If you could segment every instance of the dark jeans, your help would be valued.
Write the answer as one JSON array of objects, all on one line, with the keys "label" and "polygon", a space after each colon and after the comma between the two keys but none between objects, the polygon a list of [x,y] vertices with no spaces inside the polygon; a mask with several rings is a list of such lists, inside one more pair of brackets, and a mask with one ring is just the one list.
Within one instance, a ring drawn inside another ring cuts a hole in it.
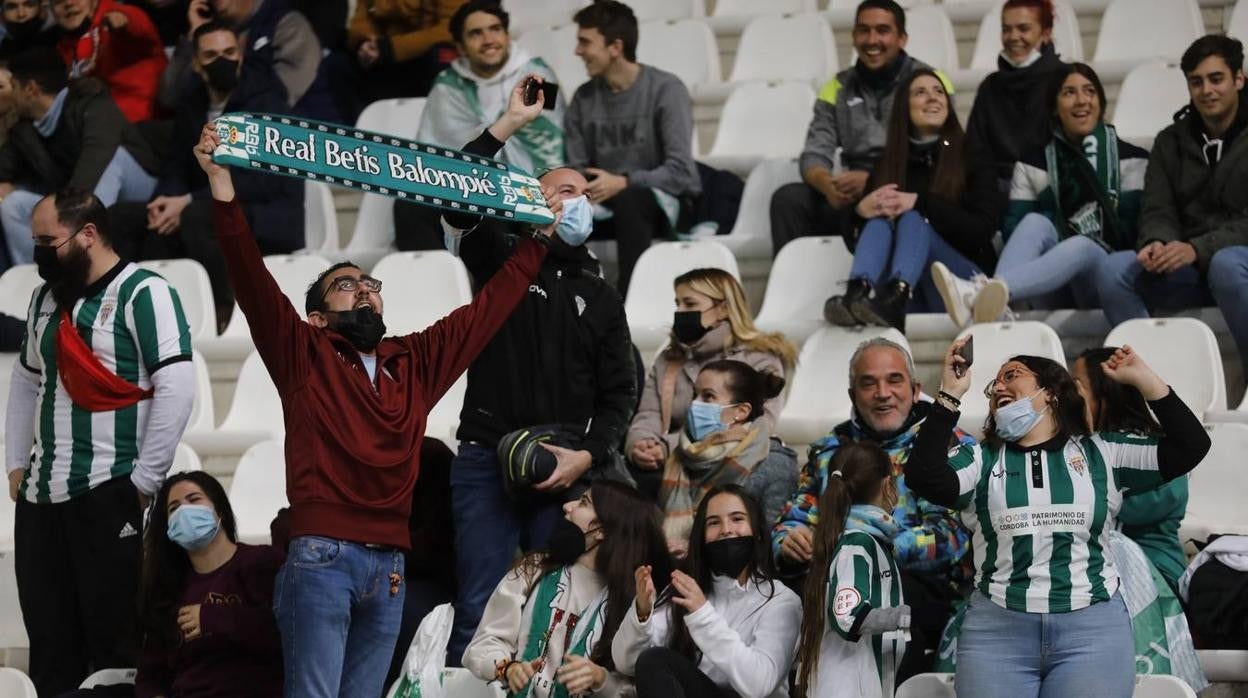
[{"label": "dark jeans", "polygon": [[15,515],[15,567],[19,600],[30,645],[30,674],[40,696],[56,696],[76,688],[89,675],[99,669],[136,666],[139,645],[137,606],[141,553],[142,518],[137,491],[127,475],[105,483],[68,502],[36,505],[19,498]]},{"label": "dark jeans", "polygon": [[617,287],[621,296],[625,296],[637,260],[650,246],[656,235],[666,237],[671,233],[671,226],[655,198],[654,192],[648,187],[630,186],[604,204],[614,213],[611,219],[595,222],[594,239],[616,239],[618,248],[619,272]]},{"label": "dark jeans", "polygon": [[841,210],[833,208],[822,194],[803,182],[785,184],[773,194],[770,204],[771,231],[774,252],[778,253],[782,247],[792,240],[803,236],[848,236],[852,229],[852,211],[848,208]]},{"label": "dark jeans", "polygon": [[212,199],[191,201],[183,211],[179,229],[168,235],[162,235],[148,229],[147,224],[146,204],[142,202],[120,202],[109,208],[110,221],[114,227],[117,250],[124,258],[135,261],[187,258],[197,261],[205,268],[211,284],[215,304],[219,309],[232,307],[234,300],[223,255],[218,244],[212,218]]},{"label": "dark jeans", "polygon": [[635,681],[638,698],[728,698],[736,695],[733,691],[721,688],[697,668],[693,661],[673,650],[665,647],[653,647],[644,651],[637,660],[635,671]]},{"label": "dark jeans", "polygon": [[494,449],[464,441],[452,467],[451,482],[455,529],[456,568],[459,587],[455,604],[454,626],[448,649],[448,666],[460,666],[464,650],[475,632],[490,596],[514,562],[517,549],[526,552],[544,547],[561,513],[560,501],[549,497],[527,505],[514,504],[504,493],[499,465]]},{"label": "dark jeans", "polygon": [[957,598],[945,577],[916,571],[901,570],[901,578],[905,603],[911,607],[910,640],[907,645],[904,657],[897,671],[895,685],[899,686],[907,679],[915,675],[932,671],[944,628],[953,613],[953,605]]}]

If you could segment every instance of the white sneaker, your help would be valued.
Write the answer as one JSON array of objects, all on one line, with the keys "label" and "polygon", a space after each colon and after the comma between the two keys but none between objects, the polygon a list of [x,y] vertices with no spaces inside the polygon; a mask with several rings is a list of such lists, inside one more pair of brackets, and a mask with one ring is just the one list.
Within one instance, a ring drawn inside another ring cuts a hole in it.
[{"label": "white sneaker", "polygon": [[987,283],[985,277],[979,276],[972,280],[966,280],[955,276],[942,262],[934,262],[931,267],[931,276],[944,304],[947,312],[957,327],[962,328],[970,324],[977,297],[981,288]]},{"label": "white sneaker", "polygon": [[986,280],[976,296],[972,304],[972,315],[975,323],[1006,322],[1013,319],[1013,314],[1008,308],[1009,296],[1009,290],[1005,282],[999,279],[994,278]]}]

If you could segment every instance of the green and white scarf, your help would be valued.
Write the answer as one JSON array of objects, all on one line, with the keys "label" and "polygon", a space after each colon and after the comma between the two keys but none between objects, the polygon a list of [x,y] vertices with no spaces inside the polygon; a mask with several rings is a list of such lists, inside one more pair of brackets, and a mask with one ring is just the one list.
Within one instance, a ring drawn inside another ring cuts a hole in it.
[{"label": "green and white scarf", "polygon": [[[556,615],[570,612],[562,609],[555,609],[555,601],[560,594],[568,592],[572,581],[570,568],[566,566],[549,572],[542,576],[528,603],[531,612],[526,644],[517,660],[527,662],[544,657],[548,650],[549,642],[556,626],[565,621]],[[569,625],[570,636],[563,651],[565,655],[589,656],[589,641],[594,629],[603,619],[608,589],[604,586],[577,621],[575,626]],[[565,686],[556,682],[551,685],[550,698],[568,698],[569,694]],[[528,698],[534,682],[530,681],[523,690],[517,693],[508,692],[509,698]]]},{"label": "green and white scarf", "polygon": [[1055,226],[1061,239],[1077,235],[1090,237],[1109,249],[1122,249],[1121,228],[1117,216],[1121,177],[1117,137],[1113,126],[1103,123],[1076,145],[1067,141],[1059,128],[1045,148],[1046,169],[1056,204]]}]

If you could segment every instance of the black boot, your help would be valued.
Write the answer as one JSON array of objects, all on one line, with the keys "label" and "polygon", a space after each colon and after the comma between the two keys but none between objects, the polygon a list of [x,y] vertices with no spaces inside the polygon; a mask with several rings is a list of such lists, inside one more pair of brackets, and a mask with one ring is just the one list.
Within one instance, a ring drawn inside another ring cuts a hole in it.
[{"label": "black boot", "polygon": [[851,312],[868,324],[878,326],[895,328],[904,334],[905,330],[906,309],[910,300],[911,290],[907,283],[899,279],[891,281],[872,299],[864,299],[858,304],[851,307]]},{"label": "black boot", "polygon": [[824,317],[831,324],[844,327],[852,327],[864,324],[866,320],[855,315],[853,308],[868,301],[872,290],[869,282],[864,279],[852,279],[847,283],[846,294],[831,297],[825,302]]}]

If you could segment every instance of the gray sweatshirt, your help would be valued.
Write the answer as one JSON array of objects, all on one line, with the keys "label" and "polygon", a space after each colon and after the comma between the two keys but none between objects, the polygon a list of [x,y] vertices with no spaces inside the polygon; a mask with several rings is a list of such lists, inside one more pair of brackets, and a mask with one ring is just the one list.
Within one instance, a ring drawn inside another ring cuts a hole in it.
[{"label": "gray sweatshirt", "polygon": [[644,64],[635,82],[623,91],[613,92],[603,78],[594,78],[577,89],[565,116],[565,142],[568,165],[575,168],[596,167],[627,176],[631,185],[656,187],[676,196],[700,193],[700,181],[692,153],[692,108],[688,90],[675,75]]}]

